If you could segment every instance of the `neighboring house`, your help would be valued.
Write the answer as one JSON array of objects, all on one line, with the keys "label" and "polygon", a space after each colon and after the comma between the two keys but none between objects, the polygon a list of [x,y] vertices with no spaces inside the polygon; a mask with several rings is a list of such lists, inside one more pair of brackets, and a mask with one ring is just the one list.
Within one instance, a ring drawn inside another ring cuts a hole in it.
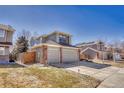
[{"label": "neighboring house", "polygon": [[51,34],[43,35],[42,35],[36,38],[36,37],[31,40],[31,44],[32,46],[31,51],[34,51],[36,54],[36,61],[34,62],[45,64],[57,63],[72,62],[79,62],[79,54],[80,56],[79,48],[75,47],[71,45],[71,37],[73,37],[69,34],[62,32],[54,31],[56,32],[49,33]]},{"label": "neighboring house", "polygon": [[81,49],[79,50],[81,51],[80,54],[80,60],[86,59],[89,60],[99,59],[102,60],[122,60],[124,57],[124,52],[123,54],[121,49],[113,48],[104,44],[104,43],[100,41],[95,41],[97,42],[92,42],[77,44],[76,46]]},{"label": "neighboring house", "polygon": [[107,59],[106,51],[105,53],[106,48],[104,43],[100,41],[97,41],[95,42],[81,43],[76,45],[79,49],[80,47],[80,52],[81,50],[80,55],[81,57],[79,58],[84,59],[93,59],[91,60],[96,59],[105,59],[103,60]]},{"label": "neighboring house", "polygon": [[92,48],[99,51],[104,51],[105,49],[105,44],[101,41],[93,41],[95,42],[82,43],[75,45],[80,48],[82,49],[80,50],[83,50],[87,48],[88,47]]},{"label": "neighboring house", "polygon": [[15,31],[11,26],[7,25],[0,24],[0,61],[8,61],[9,59],[9,55],[10,51],[9,50],[10,46],[12,46],[12,42],[13,32]]}]

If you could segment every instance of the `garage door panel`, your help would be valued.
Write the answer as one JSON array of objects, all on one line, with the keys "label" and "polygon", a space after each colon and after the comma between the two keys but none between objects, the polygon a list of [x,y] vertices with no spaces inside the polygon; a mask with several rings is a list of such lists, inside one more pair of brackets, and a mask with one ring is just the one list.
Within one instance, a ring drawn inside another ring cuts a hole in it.
[{"label": "garage door panel", "polygon": [[48,63],[59,63],[60,61],[60,49],[59,48],[49,47],[48,48]]},{"label": "garage door panel", "polygon": [[78,50],[74,49],[65,49],[67,48],[63,49],[63,55],[62,53],[63,58],[63,62],[70,62],[79,61],[79,59]]}]

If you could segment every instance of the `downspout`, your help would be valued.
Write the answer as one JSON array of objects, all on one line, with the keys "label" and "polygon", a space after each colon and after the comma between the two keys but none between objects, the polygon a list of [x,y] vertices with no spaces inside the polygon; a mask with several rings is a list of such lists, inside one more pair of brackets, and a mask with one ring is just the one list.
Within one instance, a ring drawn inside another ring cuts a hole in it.
[{"label": "downspout", "polygon": [[63,60],[62,55],[62,47],[60,47],[60,63],[63,63],[63,61],[62,58]]}]

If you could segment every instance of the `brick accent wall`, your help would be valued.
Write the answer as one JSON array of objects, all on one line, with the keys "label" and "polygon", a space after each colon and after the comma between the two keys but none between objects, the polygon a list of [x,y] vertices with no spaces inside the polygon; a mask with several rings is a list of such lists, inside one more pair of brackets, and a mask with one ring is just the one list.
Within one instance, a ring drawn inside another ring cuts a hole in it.
[{"label": "brick accent wall", "polygon": [[46,65],[47,65],[47,46],[44,45],[42,49],[43,49],[43,62],[40,63],[42,63]]}]

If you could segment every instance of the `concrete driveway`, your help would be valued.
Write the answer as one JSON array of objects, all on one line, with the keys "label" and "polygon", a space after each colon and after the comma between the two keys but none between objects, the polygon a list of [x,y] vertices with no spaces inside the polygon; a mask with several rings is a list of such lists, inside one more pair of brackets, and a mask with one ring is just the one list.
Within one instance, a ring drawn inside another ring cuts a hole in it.
[{"label": "concrete driveway", "polygon": [[54,63],[54,66],[59,67],[65,68],[66,70],[70,70],[78,73],[88,75],[97,79],[101,80],[103,82],[97,87],[102,88],[115,88],[113,87],[118,88],[124,88],[124,68],[113,67],[113,66],[108,65],[100,64],[89,62],[82,61],[80,62],[77,63],[79,64],[75,63],[57,64],[55,65]]}]

